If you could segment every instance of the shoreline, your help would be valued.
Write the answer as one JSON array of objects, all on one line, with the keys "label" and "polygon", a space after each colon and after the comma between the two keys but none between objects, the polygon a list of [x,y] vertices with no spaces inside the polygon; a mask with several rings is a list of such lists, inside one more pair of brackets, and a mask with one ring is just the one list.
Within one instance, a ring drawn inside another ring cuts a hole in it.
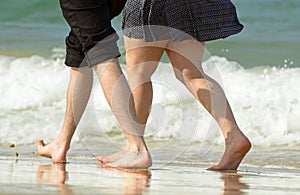
[{"label": "shoreline", "polygon": [[22,158],[16,159],[12,157],[5,156],[1,156],[0,161],[0,186],[3,194],[104,194],[188,194],[192,193],[211,194],[241,194],[245,193],[254,194],[295,194],[299,193],[300,189],[298,185],[300,177],[300,171],[287,169],[275,169],[241,166],[238,171],[220,172],[208,171],[209,164],[198,164],[184,163],[176,161],[169,164],[165,164],[161,162],[154,163],[154,166],[146,170],[114,169],[104,168],[96,165],[96,160],[88,157],[80,158],[71,158],[67,164],[60,165],[51,163],[50,159],[41,158],[34,155],[27,158]]},{"label": "shoreline", "polygon": [[[224,148],[223,144],[218,144],[210,147],[210,149],[201,151],[200,143],[193,143],[188,146],[178,140],[176,148],[175,146],[167,148],[160,148],[161,143],[155,144],[148,140],[148,146],[154,163],[152,167],[162,167],[171,163],[181,165],[179,164],[194,166],[202,166],[206,168],[210,167],[218,163],[223,154]],[[282,170],[300,171],[299,151],[294,148],[285,146],[279,146],[271,148],[255,146],[255,144],[240,164],[244,171],[248,168],[253,169],[271,169]],[[85,145],[83,142],[79,141],[72,143],[71,148],[68,152],[67,158],[68,162],[87,160],[85,161],[95,162],[90,164],[96,165],[96,156],[101,155],[108,155],[119,151],[122,147],[122,143],[117,142],[113,142],[114,144],[102,140],[102,142],[98,140],[97,143],[91,141],[90,145]],[[41,158],[37,154],[36,144],[27,144],[23,145],[17,144],[13,147],[11,147],[7,144],[5,145],[0,145],[0,160],[21,161],[35,161],[39,160],[51,163],[50,159]]]}]

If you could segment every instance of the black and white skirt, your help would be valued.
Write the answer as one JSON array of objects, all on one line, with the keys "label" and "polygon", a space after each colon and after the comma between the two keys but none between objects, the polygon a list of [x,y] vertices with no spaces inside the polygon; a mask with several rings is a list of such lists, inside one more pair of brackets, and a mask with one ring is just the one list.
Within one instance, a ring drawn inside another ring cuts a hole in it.
[{"label": "black and white skirt", "polygon": [[203,42],[227,37],[231,35],[239,33],[243,29],[243,25],[239,22],[236,11],[236,8],[230,0],[128,0],[123,11],[123,22],[122,26],[125,36],[138,39],[143,39],[148,42],[172,39],[174,41],[180,41],[194,39]]}]

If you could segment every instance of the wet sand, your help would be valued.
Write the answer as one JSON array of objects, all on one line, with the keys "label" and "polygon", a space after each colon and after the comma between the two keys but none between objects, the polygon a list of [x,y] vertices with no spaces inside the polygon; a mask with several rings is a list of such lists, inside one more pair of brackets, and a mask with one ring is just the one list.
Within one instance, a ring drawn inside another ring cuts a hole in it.
[{"label": "wet sand", "polygon": [[237,172],[214,172],[205,170],[211,165],[205,164],[186,164],[177,162],[168,164],[163,164],[159,162],[155,162],[153,167],[147,170],[108,169],[96,165],[97,161],[91,157],[83,157],[71,158],[66,165],[53,165],[50,160],[38,157],[34,154],[24,157],[0,156],[0,194],[231,194],[300,194],[300,189],[299,185],[300,177],[300,171],[289,169],[272,169],[252,167],[240,167]]}]

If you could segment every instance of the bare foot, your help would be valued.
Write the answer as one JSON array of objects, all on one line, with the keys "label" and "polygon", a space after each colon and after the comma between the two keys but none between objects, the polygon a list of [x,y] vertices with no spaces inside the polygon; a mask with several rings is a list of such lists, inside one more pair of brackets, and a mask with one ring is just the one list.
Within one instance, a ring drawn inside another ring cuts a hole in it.
[{"label": "bare foot", "polygon": [[51,158],[53,163],[66,163],[66,157],[67,149],[65,149],[59,144],[58,144],[55,142],[52,143],[47,145],[42,141],[44,140],[39,140],[37,143],[38,151],[38,155],[43,157],[50,158]]},{"label": "bare foot", "polygon": [[145,151],[140,151],[136,152],[130,151],[125,151],[124,149],[124,152],[122,156],[116,161],[109,163],[105,164],[104,168],[105,167],[122,168],[129,168],[144,169],[149,168],[152,164],[152,160],[150,154],[147,150]]},{"label": "bare foot", "polygon": [[98,156],[97,159],[101,165],[101,163],[109,163],[114,162],[120,159],[122,155],[123,156],[126,152],[126,150],[124,149],[122,150],[119,151],[119,152],[106,156]]},{"label": "bare foot", "polygon": [[251,144],[247,137],[243,135],[238,137],[234,137],[236,138],[229,140],[231,139],[226,140],[226,148],[223,156],[221,160],[218,165],[208,168],[208,170],[216,171],[229,170],[236,170],[244,157],[247,154],[251,147]]}]

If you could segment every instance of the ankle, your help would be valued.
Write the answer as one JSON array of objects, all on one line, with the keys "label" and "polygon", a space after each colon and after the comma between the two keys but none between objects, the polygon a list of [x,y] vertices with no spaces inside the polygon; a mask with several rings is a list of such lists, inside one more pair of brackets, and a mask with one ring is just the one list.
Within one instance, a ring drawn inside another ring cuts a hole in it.
[{"label": "ankle", "polygon": [[243,134],[241,133],[239,134],[233,134],[227,137],[227,139],[225,139],[225,142],[226,148],[233,148],[231,147],[237,148],[243,150],[247,148],[249,149],[251,148],[251,144],[250,140]]},{"label": "ankle", "polygon": [[126,146],[126,150],[134,152],[148,151],[147,147],[144,142],[128,142]]},{"label": "ankle", "polygon": [[236,138],[245,137],[240,128],[236,126],[236,127],[229,128],[225,128],[227,129],[223,131],[225,139],[234,140]]},{"label": "ankle", "polygon": [[53,143],[61,150],[65,151],[69,150],[70,146],[70,143],[67,141],[63,139],[61,139],[58,137]]}]

